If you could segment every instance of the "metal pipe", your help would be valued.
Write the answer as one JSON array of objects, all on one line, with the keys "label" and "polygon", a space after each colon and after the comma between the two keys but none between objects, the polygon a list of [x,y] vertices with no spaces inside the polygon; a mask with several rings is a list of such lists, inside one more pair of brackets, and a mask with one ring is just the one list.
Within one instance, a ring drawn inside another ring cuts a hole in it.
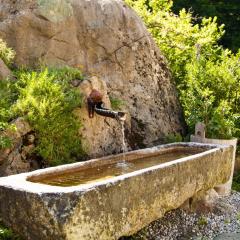
[{"label": "metal pipe", "polygon": [[99,115],[112,118],[119,120],[123,119],[125,115],[125,113],[123,112],[119,112],[103,108],[98,108],[96,105],[95,108],[95,112]]}]

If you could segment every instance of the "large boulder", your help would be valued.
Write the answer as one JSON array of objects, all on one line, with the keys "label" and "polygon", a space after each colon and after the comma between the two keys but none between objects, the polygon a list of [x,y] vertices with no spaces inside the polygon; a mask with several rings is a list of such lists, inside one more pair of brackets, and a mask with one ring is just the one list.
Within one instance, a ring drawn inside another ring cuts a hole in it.
[{"label": "large boulder", "polygon": [[[125,111],[129,113],[129,119],[126,129],[129,148],[136,148],[148,146],[161,142],[165,135],[178,132],[183,134],[185,127],[182,112],[174,85],[171,81],[171,76],[165,60],[140,18],[122,0],[26,0],[20,1],[0,0],[0,38],[4,39],[16,52],[15,62],[18,66],[23,65],[33,66],[38,64],[57,65],[68,65],[81,68],[85,75],[95,76],[106,85],[106,93],[125,102]],[[86,137],[92,150],[92,155],[101,155],[119,151],[121,132],[116,126],[116,122],[101,117],[91,120],[86,117],[81,119],[88,125]],[[98,137],[95,128],[102,129],[97,131]],[[92,142],[96,137],[98,141]]]}]

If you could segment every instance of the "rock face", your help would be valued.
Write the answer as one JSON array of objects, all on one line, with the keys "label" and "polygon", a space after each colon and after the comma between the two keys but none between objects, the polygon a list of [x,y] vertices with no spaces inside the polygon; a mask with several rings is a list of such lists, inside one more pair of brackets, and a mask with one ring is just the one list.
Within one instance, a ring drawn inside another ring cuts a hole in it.
[{"label": "rock face", "polygon": [[0,80],[6,80],[4,79],[11,78],[12,76],[12,74],[8,67],[7,67],[1,58],[0,59]]},{"label": "rock face", "polygon": [[[104,83],[105,89],[104,93],[125,101],[125,111],[129,113],[129,119],[126,128],[126,132],[129,148],[136,148],[150,146],[162,140],[165,135],[178,132],[183,133],[185,128],[181,109],[177,97],[176,89],[171,82],[171,77],[165,61],[143,23],[135,13],[121,0],[39,0],[26,0],[22,1],[0,0],[0,37],[8,43],[16,52],[15,64],[19,65],[36,65],[40,64],[55,65],[68,65],[81,68],[85,75],[96,76]],[[119,151],[120,137],[121,131],[116,129],[114,121],[100,117],[93,120],[84,119],[83,125],[87,125],[86,141],[91,145],[92,155],[101,155]],[[84,117],[85,108],[82,113]],[[98,128],[97,134],[95,128]]]}]

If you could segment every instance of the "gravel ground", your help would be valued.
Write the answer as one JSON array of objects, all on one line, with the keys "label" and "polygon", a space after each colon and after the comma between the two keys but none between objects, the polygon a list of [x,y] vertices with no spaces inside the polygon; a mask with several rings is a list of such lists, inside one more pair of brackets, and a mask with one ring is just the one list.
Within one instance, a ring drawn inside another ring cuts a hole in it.
[{"label": "gravel ground", "polygon": [[[148,226],[143,229],[134,235],[126,238],[122,238],[122,240],[132,239],[147,240],[187,240],[191,239],[198,240],[208,240],[213,239],[217,236],[219,237],[216,239],[240,239],[240,197],[240,192],[232,192],[231,196],[219,198],[213,211],[213,212],[205,214],[188,213],[183,210],[179,209],[169,212],[162,218],[158,220],[153,222]],[[229,233],[231,233],[230,237],[226,237],[229,235],[225,233]],[[239,233],[239,234],[232,234],[233,233]]]}]

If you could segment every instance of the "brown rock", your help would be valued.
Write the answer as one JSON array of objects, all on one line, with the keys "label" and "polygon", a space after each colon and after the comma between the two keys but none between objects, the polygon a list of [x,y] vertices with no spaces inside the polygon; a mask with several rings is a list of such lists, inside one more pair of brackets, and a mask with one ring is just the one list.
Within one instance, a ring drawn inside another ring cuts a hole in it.
[{"label": "brown rock", "polygon": [[33,144],[31,145],[25,146],[22,148],[21,157],[24,159],[26,159],[28,155],[30,155],[33,151],[35,147],[35,145]]},{"label": "brown rock", "polygon": [[8,67],[6,65],[0,57],[0,80],[4,80],[8,78],[11,78],[12,77],[12,73]]},{"label": "brown rock", "polygon": [[[127,6],[120,0],[107,1],[103,0],[63,0],[41,1],[34,0],[28,1],[22,1],[0,0],[1,11],[0,16],[0,35],[16,52],[16,65],[36,65],[40,63],[45,63],[49,65],[68,65],[81,68],[86,75],[96,76],[106,84],[106,93],[125,102],[125,107],[131,118],[126,130],[128,143],[133,148],[150,146],[163,139],[164,135],[175,132],[184,132],[185,127],[175,87],[171,82],[171,77],[164,58],[160,52],[146,28],[136,13]],[[91,148],[99,155],[117,152],[120,147],[120,132],[111,129],[116,125],[113,120],[105,119],[100,117],[94,120],[97,124],[90,126],[88,117],[81,117],[91,139],[96,138],[96,128],[102,145],[91,144]]]},{"label": "brown rock", "polygon": [[7,158],[4,162],[0,169],[0,176],[6,176],[19,173],[27,172],[31,170],[30,163],[22,158],[20,152],[17,150],[19,149],[16,149],[10,153]]},{"label": "brown rock", "polygon": [[31,129],[31,128],[27,121],[23,118],[18,118],[11,123],[15,125],[15,129],[8,129],[0,135],[7,137],[11,140],[11,147],[6,149],[0,149],[0,176],[4,176],[17,173],[29,171],[30,170],[30,166],[29,162],[25,162],[26,157],[28,153],[33,150],[34,146],[35,145],[31,145],[23,147],[23,151],[21,154],[21,148],[23,144],[23,137],[32,130]]},{"label": "brown rock", "polygon": [[18,118],[17,119],[13,121],[13,123],[16,127],[17,131],[21,137],[22,136],[23,136],[30,132],[32,130],[29,124],[24,118],[20,117]]},{"label": "brown rock", "polygon": [[9,154],[10,154],[11,150],[12,149],[6,148],[8,149],[1,149],[0,152],[0,165],[4,162]]},{"label": "brown rock", "polygon": [[33,144],[35,140],[35,136],[33,134],[29,134],[27,137],[27,140],[29,144]]}]

